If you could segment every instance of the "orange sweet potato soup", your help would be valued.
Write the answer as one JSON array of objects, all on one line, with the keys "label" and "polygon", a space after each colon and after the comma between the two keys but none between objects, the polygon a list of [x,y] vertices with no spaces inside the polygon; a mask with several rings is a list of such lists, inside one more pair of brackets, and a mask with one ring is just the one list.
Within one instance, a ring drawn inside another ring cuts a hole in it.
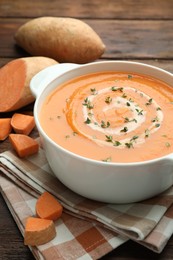
[{"label": "orange sweet potato soup", "polygon": [[110,162],[135,162],[153,159],[173,152],[173,89],[163,82],[149,76],[143,75],[116,72],[95,73],[79,77],[69,81],[62,85],[57,87],[45,100],[40,113],[40,121],[42,127],[49,137],[61,146],[70,151],[79,155],[96,160]]}]

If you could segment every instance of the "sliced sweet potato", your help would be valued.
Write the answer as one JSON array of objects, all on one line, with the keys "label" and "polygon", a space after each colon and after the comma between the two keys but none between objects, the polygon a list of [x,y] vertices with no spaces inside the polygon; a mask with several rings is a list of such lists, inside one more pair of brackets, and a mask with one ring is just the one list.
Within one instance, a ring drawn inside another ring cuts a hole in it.
[{"label": "sliced sweet potato", "polygon": [[14,150],[15,150],[19,157],[23,158],[34,154],[38,152],[39,148],[39,145],[36,140],[26,135],[20,134],[10,134],[9,136],[9,140]]},{"label": "sliced sweet potato", "polygon": [[63,209],[62,205],[56,200],[56,198],[49,193],[48,192],[44,192],[38,199],[36,205],[36,212],[39,217],[45,219],[53,220],[57,220],[61,216]]},{"label": "sliced sweet potato", "polygon": [[56,235],[56,231],[54,223],[52,220],[43,219],[39,218],[29,217],[27,220],[25,228],[24,239],[24,244],[26,245],[35,246],[44,244],[52,240]]},{"label": "sliced sweet potato", "polygon": [[29,135],[31,131],[32,131],[35,126],[35,121],[33,116],[24,114],[16,113],[14,114],[13,115],[11,121],[11,125],[15,133],[27,135]]},{"label": "sliced sweet potato", "polygon": [[32,103],[35,99],[30,90],[29,84],[33,76],[43,69],[49,66],[58,63],[54,60],[49,58],[43,57],[28,57],[16,59],[8,63],[0,69],[0,112],[4,112],[13,111]]},{"label": "sliced sweet potato", "polygon": [[10,134],[12,129],[11,124],[11,118],[0,118],[0,141],[4,141],[9,135]]},{"label": "sliced sweet potato", "polygon": [[0,118],[0,141],[2,141],[6,139],[9,135],[10,134],[12,129],[11,124],[11,118]]}]

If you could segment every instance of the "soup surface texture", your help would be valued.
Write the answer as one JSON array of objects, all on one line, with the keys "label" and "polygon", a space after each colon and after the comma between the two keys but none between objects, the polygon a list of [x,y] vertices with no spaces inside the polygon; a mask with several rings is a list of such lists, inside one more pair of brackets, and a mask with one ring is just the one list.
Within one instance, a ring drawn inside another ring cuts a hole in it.
[{"label": "soup surface texture", "polygon": [[173,152],[173,88],[162,82],[154,78],[145,75],[117,72],[109,72],[88,74],[69,81],[57,87],[45,100],[42,106],[39,117],[41,125],[48,136],[58,144],[68,150],[79,155],[96,160],[110,162],[138,162],[153,159]]}]

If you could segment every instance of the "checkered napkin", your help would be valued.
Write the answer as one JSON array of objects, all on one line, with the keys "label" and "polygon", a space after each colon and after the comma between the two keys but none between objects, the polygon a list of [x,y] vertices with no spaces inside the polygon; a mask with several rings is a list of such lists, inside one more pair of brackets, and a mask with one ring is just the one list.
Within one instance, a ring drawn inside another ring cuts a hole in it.
[{"label": "checkered napkin", "polygon": [[109,204],[93,201],[85,198],[73,192],[63,185],[52,173],[45,157],[44,151],[40,149],[38,154],[22,160],[17,157],[11,150],[0,154],[0,184],[2,193],[11,212],[23,235],[25,222],[27,217],[35,215],[35,205],[37,197],[45,190],[52,193],[61,202],[64,207],[64,211],[61,219],[56,222],[57,235],[52,241],[44,245],[30,248],[37,259],[65,259],[97,259],[111,251],[129,239],[131,239],[147,247],[156,252],[160,253],[173,233],[173,187],[160,195],[151,199],[136,203],[119,205],[117,204]]}]

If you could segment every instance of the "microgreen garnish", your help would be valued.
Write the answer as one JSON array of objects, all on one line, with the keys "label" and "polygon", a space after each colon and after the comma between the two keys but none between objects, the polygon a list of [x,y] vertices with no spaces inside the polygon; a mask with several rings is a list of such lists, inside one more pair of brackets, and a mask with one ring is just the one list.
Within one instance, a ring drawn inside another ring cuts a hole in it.
[{"label": "microgreen garnish", "polygon": [[101,127],[104,128],[108,128],[110,126],[110,122],[108,121],[105,123],[102,119],[101,123]]},{"label": "microgreen garnish", "polygon": [[113,137],[111,135],[107,136],[109,135],[105,135],[107,143],[108,142],[112,142],[113,141]]},{"label": "microgreen garnish", "polygon": [[127,117],[125,117],[124,120],[125,123],[130,122],[130,119]]},{"label": "microgreen garnish", "polygon": [[134,141],[139,138],[139,136],[135,136],[137,135],[133,136],[130,140],[130,141]]},{"label": "microgreen garnish", "polygon": [[159,120],[159,118],[157,116],[150,121],[152,122],[158,122]]},{"label": "microgreen garnish", "polygon": [[117,141],[113,141],[113,146],[117,146],[121,145],[121,142]]},{"label": "microgreen garnish", "polygon": [[89,101],[87,97],[84,101],[83,105],[87,107],[89,109],[93,109],[94,105],[91,104],[90,99]]},{"label": "microgreen garnish", "polygon": [[156,108],[157,112],[158,111],[162,109],[159,107]]},{"label": "microgreen garnish", "polygon": [[122,132],[127,132],[128,130],[127,126],[126,128],[125,126],[124,128],[119,131]]},{"label": "microgreen garnish", "polygon": [[118,91],[123,92],[123,87],[120,87],[118,88],[114,86],[110,88],[112,89],[110,90],[114,91]]},{"label": "microgreen garnish", "polygon": [[[106,141],[113,144],[113,146],[119,146],[123,144],[121,142],[117,140],[113,140],[113,136],[111,135],[105,135],[106,139]],[[128,141],[130,142],[126,142],[124,145],[128,148],[134,147],[133,146],[134,142],[136,142],[136,140],[140,137],[136,135],[135,135]]]},{"label": "microgreen garnish", "polygon": [[149,133],[149,129],[146,129],[145,132],[145,136],[146,138],[149,137],[150,131]]},{"label": "microgreen garnish", "polygon": [[90,90],[92,94],[92,95],[96,95],[97,94],[97,90],[95,88],[91,88]]},{"label": "microgreen garnish", "polygon": [[129,148],[133,147],[133,143],[131,142],[127,143],[125,143],[126,147]]},{"label": "microgreen garnish", "polygon": [[93,113],[89,112],[88,115],[89,116],[93,116]]},{"label": "microgreen garnish", "polygon": [[108,157],[102,160],[104,162],[111,162],[112,160],[111,156],[109,157]]},{"label": "microgreen garnish", "polygon": [[105,98],[105,102],[108,104],[112,102],[112,98],[109,96]]},{"label": "microgreen garnish", "polygon": [[151,105],[153,100],[151,97],[148,101],[148,102],[145,103],[145,105]]},{"label": "microgreen garnish", "polygon": [[136,135],[132,137],[129,142],[125,143],[125,146],[128,148],[133,148],[133,144],[136,140],[137,138],[138,140],[139,136],[136,136]]},{"label": "microgreen garnish", "polygon": [[135,109],[137,111],[138,115],[143,115],[143,110]]},{"label": "microgreen garnish", "polygon": [[126,102],[126,105],[129,106],[130,106],[130,102]]},{"label": "microgreen garnish", "polygon": [[137,122],[138,121],[134,118],[135,119],[130,119],[127,117],[125,117],[124,120],[125,123],[129,122],[133,122],[133,120],[136,124]]},{"label": "microgreen garnish", "polygon": [[123,92],[122,98],[126,98],[128,96],[124,93]]},{"label": "microgreen garnish", "polygon": [[87,117],[86,121],[84,121],[84,123],[89,124],[91,123],[91,120]]},{"label": "microgreen garnish", "polygon": [[117,91],[117,87],[113,86],[111,88],[112,91]]},{"label": "microgreen garnish", "polygon": [[84,99],[84,101],[83,105],[85,105],[85,107],[88,103],[88,97]]},{"label": "microgreen garnish", "polygon": [[132,75],[128,75],[128,79],[131,79],[132,77]]},{"label": "microgreen garnish", "polygon": [[105,135],[107,143],[108,142],[113,143],[113,146],[117,146],[121,145],[121,142],[120,142],[116,140],[114,141],[112,136],[111,135],[107,136],[109,135]]}]

